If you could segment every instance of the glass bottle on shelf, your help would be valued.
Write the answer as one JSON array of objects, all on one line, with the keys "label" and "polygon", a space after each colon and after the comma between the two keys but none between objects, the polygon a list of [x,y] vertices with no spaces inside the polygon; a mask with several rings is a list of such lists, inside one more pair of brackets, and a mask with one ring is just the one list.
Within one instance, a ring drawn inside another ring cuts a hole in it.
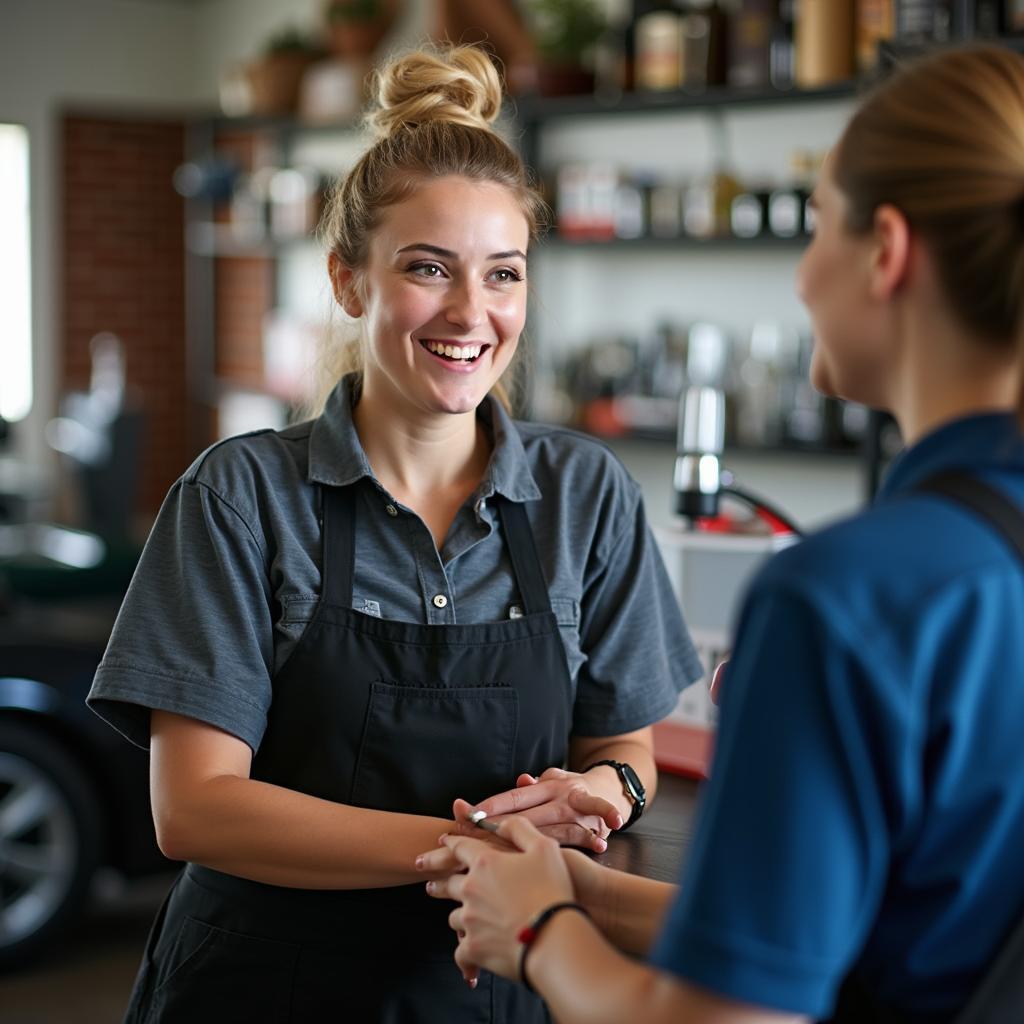
[{"label": "glass bottle on shelf", "polygon": [[746,189],[733,199],[730,212],[730,222],[731,232],[736,238],[747,239],[758,238],[768,233],[768,205],[771,192],[768,188],[755,185]]},{"label": "glass bottle on shelf", "polygon": [[975,0],[974,33],[977,37],[992,39],[997,38],[1005,32],[1006,5],[1003,0]]},{"label": "glass bottle on shelf", "polygon": [[631,23],[632,5],[630,0],[605,0],[606,29],[596,43],[594,51],[595,94],[608,99],[613,99],[633,88],[633,58],[631,40]]},{"label": "glass bottle on shelf", "polygon": [[683,204],[682,189],[678,184],[661,180],[651,183],[648,192],[648,230],[651,237],[658,238],[677,238],[682,234]]},{"label": "glass bottle on shelf", "polygon": [[804,150],[796,150],[790,156],[790,182],[772,192],[768,200],[768,226],[771,234],[781,238],[795,238],[810,232],[812,225],[810,221],[811,212],[808,202],[813,183],[814,165],[814,155]]},{"label": "glass bottle on shelf", "polygon": [[722,170],[718,170],[692,180],[685,190],[683,210],[683,226],[686,235],[701,239],[708,239],[729,236],[731,228],[731,212],[733,200],[743,189],[734,177]]},{"label": "glass bottle on shelf", "polygon": [[1024,32],[1024,0],[1005,0],[1004,21],[1005,28],[1003,29],[1008,33],[1020,33]]},{"label": "glass bottle on shelf", "polygon": [[952,33],[952,0],[897,0],[895,14],[896,37],[903,42],[913,44],[945,43],[950,41]]},{"label": "glass bottle on shelf", "polygon": [[777,4],[776,0],[737,0],[728,20],[728,64],[726,78],[729,85],[736,88],[755,88],[767,86],[771,80],[771,48],[775,23]]},{"label": "glass bottle on shelf", "polygon": [[771,85],[777,89],[790,89],[794,86],[795,56],[794,29],[796,0],[779,0],[777,12],[769,49],[769,73]]},{"label": "glass bottle on shelf", "polygon": [[637,90],[670,91],[680,88],[682,81],[682,46],[683,42],[680,13],[670,6],[660,6],[638,17],[635,26],[635,81]]},{"label": "glass bottle on shelf", "polygon": [[823,446],[825,439],[824,398],[810,383],[809,373],[813,342],[809,335],[804,335],[800,341],[798,356],[793,365],[790,379],[791,397],[786,409],[784,421],[784,439],[795,446]]},{"label": "glass bottle on shelf", "polygon": [[702,91],[710,85],[724,84],[726,71],[725,58],[725,45],[726,21],[724,13],[716,0],[689,0],[680,4],[681,58],[681,85],[685,90],[697,92]]},{"label": "glass bottle on shelf", "polygon": [[745,353],[737,368],[735,389],[736,401],[736,440],[743,445],[778,445],[783,439],[783,415],[789,404],[786,396],[788,369],[797,357],[798,339],[794,332],[786,330],[780,323],[765,320],[755,323],[751,331]]},{"label": "glass bottle on shelf", "polygon": [[880,44],[892,38],[895,32],[895,0],[858,0],[857,7],[856,41],[856,65],[859,73],[868,73],[877,68]]},{"label": "glass bottle on shelf", "polygon": [[643,237],[647,225],[645,195],[645,183],[643,179],[632,176],[623,176],[616,186],[614,201],[614,234],[617,239],[635,239]]},{"label": "glass bottle on shelf", "polygon": [[655,397],[676,401],[688,382],[687,374],[688,332],[686,327],[667,321],[658,325],[650,362],[650,394]]}]

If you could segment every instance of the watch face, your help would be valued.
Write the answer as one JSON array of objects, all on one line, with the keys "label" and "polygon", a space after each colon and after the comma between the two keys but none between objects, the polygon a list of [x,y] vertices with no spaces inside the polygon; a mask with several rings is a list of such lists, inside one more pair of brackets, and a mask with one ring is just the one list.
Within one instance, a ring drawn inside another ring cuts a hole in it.
[{"label": "watch face", "polygon": [[636,772],[630,765],[622,763],[620,767],[622,776],[630,791],[630,795],[637,801],[643,801],[645,797],[645,789]]}]

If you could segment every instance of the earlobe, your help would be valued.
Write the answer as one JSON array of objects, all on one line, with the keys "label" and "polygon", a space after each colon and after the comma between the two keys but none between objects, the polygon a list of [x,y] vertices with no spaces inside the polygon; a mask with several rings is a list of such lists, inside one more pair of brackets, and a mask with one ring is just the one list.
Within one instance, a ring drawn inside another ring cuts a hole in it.
[{"label": "earlobe", "polygon": [[336,254],[332,252],[328,257],[328,270],[335,298],[338,303],[351,318],[360,318],[363,312],[362,305],[359,299],[356,276],[356,271],[344,264]]},{"label": "earlobe", "polygon": [[909,274],[911,250],[911,229],[903,212],[891,204],[881,204],[874,213],[874,247],[871,271],[871,290],[874,297],[880,300],[889,300],[905,283]]}]

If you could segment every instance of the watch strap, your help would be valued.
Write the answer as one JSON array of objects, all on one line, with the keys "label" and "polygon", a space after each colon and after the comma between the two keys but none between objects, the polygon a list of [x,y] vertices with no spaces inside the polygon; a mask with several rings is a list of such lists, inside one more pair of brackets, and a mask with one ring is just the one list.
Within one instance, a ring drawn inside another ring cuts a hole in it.
[{"label": "watch strap", "polygon": [[631,827],[642,816],[646,803],[646,795],[645,788],[635,770],[630,765],[610,759],[603,759],[594,762],[587,766],[581,774],[585,773],[593,768],[604,765],[610,766],[617,772],[625,795],[632,801],[631,814],[618,831],[624,831]]}]

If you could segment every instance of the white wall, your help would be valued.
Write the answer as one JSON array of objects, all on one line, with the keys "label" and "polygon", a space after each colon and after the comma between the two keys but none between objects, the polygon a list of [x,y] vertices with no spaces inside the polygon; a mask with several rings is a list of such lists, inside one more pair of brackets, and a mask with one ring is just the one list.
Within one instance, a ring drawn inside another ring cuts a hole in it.
[{"label": "white wall", "polygon": [[30,132],[31,264],[33,285],[34,403],[29,418],[15,426],[16,451],[35,467],[50,462],[42,439],[43,425],[54,413],[60,370],[61,293],[59,239],[60,188],[59,119],[63,110],[76,108],[136,111],[143,109],[180,111],[198,99],[190,63],[195,41],[195,10],[179,3],[114,0],[4,0],[0,6],[0,121],[25,124]]}]

